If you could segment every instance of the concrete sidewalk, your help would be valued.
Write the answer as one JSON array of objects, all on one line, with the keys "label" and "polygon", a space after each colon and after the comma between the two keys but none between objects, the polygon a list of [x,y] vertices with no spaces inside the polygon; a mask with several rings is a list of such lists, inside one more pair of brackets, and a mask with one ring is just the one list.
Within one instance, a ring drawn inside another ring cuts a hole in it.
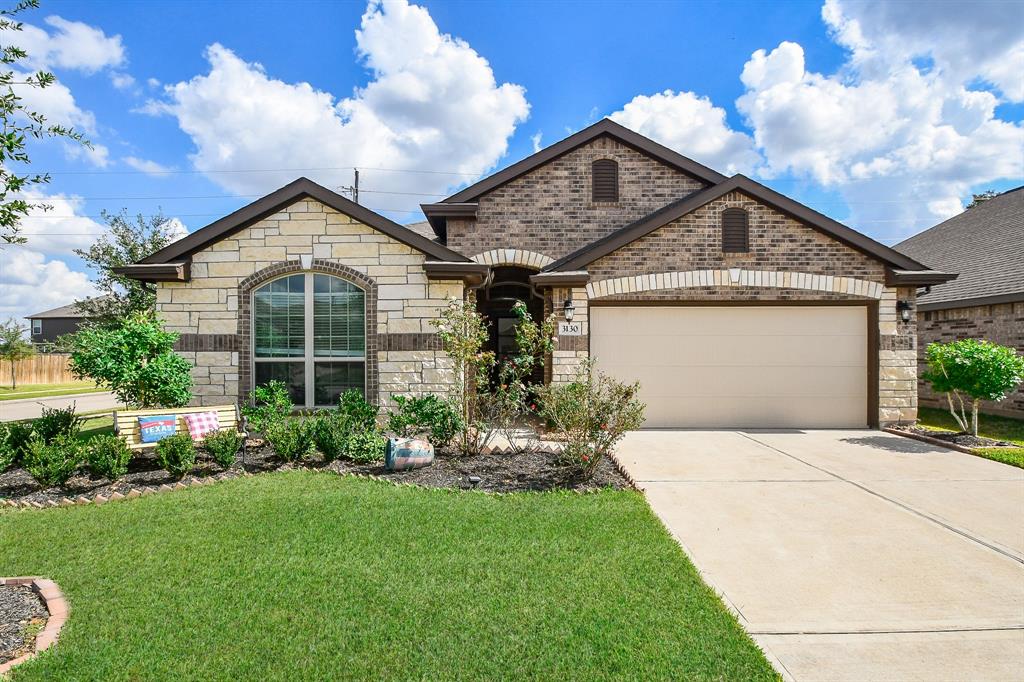
[{"label": "concrete sidewalk", "polygon": [[1024,680],[1024,470],[875,431],[644,431],[629,434],[619,449],[619,458],[646,493],[650,504],[702,572],[785,676],[799,680]]},{"label": "concrete sidewalk", "polygon": [[40,417],[43,407],[54,408],[63,408],[75,403],[77,413],[82,413],[103,410],[113,410],[118,408],[119,404],[113,394],[108,392],[96,392],[62,396],[54,396],[35,399],[31,398],[5,401],[0,401],[0,421],[11,421]]}]

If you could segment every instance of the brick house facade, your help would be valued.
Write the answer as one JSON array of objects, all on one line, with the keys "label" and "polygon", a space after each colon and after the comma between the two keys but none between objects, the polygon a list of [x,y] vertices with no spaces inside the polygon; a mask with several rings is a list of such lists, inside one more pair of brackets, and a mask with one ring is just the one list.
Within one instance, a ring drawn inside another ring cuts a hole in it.
[{"label": "brick house facade", "polygon": [[[131,275],[158,281],[158,308],[172,330],[183,332],[181,352],[192,354],[201,401],[216,402],[243,396],[252,384],[250,302],[254,286],[292,272],[333,272],[367,293],[366,391],[383,404],[390,393],[444,391],[452,376],[430,324],[447,298],[474,294],[482,310],[499,321],[510,297],[491,292],[515,290],[564,321],[569,305],[580,335],[560,335],[545,370],[549,381],[567,381],[592,348],[592,305],[740,306],[813,307],[848,306],[864,312],[858,337],[868,346],[849,354],[865,367],[866,406],[862,405],[862,426],[916,419],[916,321],[903,321],[897,307],[914,307],[917,285],[950,279],[739,175],[729,179],[606,119],[437,203],[423,206],[437,239],[424,238],[307,182],[263,206],[189,236],[192,241],[127,269]],[[722,215],[727,208],[744,210],[746,249],[736,254],[723,249]],[[596,160],[617,163],[613,201],[594,191],[591,168]]]}]

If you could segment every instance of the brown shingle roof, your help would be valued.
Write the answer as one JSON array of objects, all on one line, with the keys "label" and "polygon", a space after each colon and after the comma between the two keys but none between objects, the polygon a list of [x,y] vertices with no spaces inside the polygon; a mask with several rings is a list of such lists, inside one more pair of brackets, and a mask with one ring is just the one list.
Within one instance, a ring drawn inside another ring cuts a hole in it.
[{"label": "brown shingle roof", "polygon": [[985,303],[984,298],[992,301],[1024,300],[1024,186],[1003,193],[896,245],[895,249],[936,269],[960,273],[958,279],[932,287],[930,293],[918,295],[919,305],[924,309],[946,308]]}]

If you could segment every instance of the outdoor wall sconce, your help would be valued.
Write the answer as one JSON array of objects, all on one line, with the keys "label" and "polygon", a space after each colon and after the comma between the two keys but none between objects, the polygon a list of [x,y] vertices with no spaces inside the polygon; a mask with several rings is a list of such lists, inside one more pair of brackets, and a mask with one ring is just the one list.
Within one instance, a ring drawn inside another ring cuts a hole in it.
[{"label": "outdoor wall sconce", "polygon": [[575,306],[571,298],[567,298],[564,303],[563,308],[565,319],[567,322],[571,322],[574,316]]},{"label": "outdoor wall sconce", "polygon": [[912,305],[906,300],[897,301],[896,307],[900,314],[901,319],[905,324],[911,320],[911,315]]}]

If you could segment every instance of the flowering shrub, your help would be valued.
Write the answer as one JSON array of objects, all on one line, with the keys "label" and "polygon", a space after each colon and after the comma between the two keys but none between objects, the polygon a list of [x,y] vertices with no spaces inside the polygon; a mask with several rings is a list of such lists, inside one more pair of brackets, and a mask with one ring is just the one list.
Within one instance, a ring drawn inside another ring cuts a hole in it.
[{"label": "flowering shrub", "polygon": [[538,414],[562,432],[565,442],[562,458],[565,464],[571,467],[584,477],[589,478],[605,455],[609,454],[627,431],[637,429],[642,425],[645,405],[636,397],[640,383],[624,384],[595,369],[593,360],[585,360],[580,366],[573,381],[567,384],[551,384],[538,389]]}]

